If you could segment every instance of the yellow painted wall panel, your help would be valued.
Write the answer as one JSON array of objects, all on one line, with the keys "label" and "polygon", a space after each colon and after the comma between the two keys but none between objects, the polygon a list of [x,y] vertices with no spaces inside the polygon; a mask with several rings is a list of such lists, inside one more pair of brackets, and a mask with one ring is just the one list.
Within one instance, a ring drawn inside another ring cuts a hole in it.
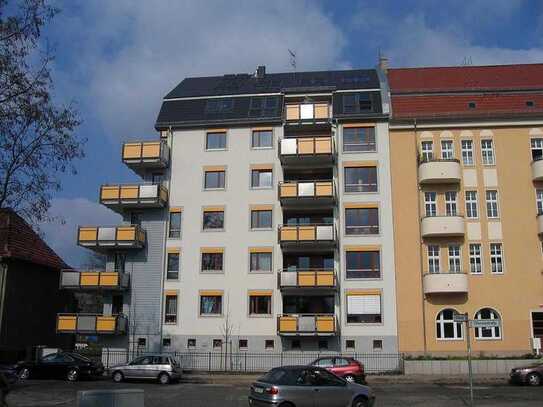
[{"label": "yellow painted wall panel", "polygon": [[299,120],[300,116],[300,109],[299,105],[286,105],[286,119],[289,120]]},{"label": "yellow painted wall panel", "polygon": [[117,230],[117,240],[120,241],[131,241],[136,240],[136,228],[134,227],[118,227]]},{"label": "yellow painted wall panel", "polygon": [[84,241],[82,242],[89,241],[96,241],[97,239],[97,228],[93,227],[83,227],[79,229],[79,241]]},{"label": "yellow painted wall panel", "polygon": [[298,285],[301,287],[312,287],[316,285],[316,276],[315,272],[310,271],[308,272],[298,272]]},{"label": "yellow painted wall panel", "polygon": [[58,316],[57,321],[57,330],[60,331],[75,331],[77,326],[77,320],[76,316]]},{"label": "yellow painted wall panel", "polygon": [[279,331],[282,332],[296,332],[297,330],[297,318],[295,317],[280,317],[279,322]]},{"label": "yellow painted wall panel", "polygon": [[296,241],[298,236],[296,227],[282,227],[280,231],[280,237],[282,241]]},{"label": "yellow painted wall panel", "polygon": [[298,228],[298,232],[299,240],[302,241],[312,241],[316,239],[316,228],[313,226],[299,226]]},{"label": "yellow painted wall panel", "polygon": [[137,186],[122,186],[121,188],[120,195],[121,199],[137,199],[139,196],[139,187]]},{"label": "yellow painted wall panel", "polygon": [[104,200],[115,200],[119,198],[120,194],[120,190],[119,186],[102,186],[101,189],[101,199]]},{"label": "yellow painted wall panel", "polygon": [[97,317],[96,328],[97,332],[114,332],[116,328],[116,317],[112,316],[99,316]]},{"label": "yellow painted wall panel", "polygon": [[298,154],[302,155],[307,154],[314,154],[315,152],[315,139],[313,138],[299,138],[298,141]]},{"label": "yellow painted wall panel", "polygon": [[100,275],[100,286],[105,287],[115,287],[119,285],[119,274],[115,272],[101,272]]},{"label": "yellow painted wall panel", "polygon": [[123,159],[137,159],[141,158],[141,147],[142,149],[141,143],[125,143],[123,147]]},{"label": "yellow painted wall panel", "polygon": [[100,277],[100,273],[98,272],[81,272],[80,277],[80,285],[83,286],[98,286],[99,284]]},{"label": "yellow painted wall panel", "polygon": [[331,154],[332,152],[332,141],[331,137],[326,137],[320,138],[320,137],[315,139],[315,153],[320,154]]},{"label": "yellow painted wall panel", "polygon": [[159,142],[150,142],[148,143],[144,143],[143,146],[142,157],[147,159],[154,158],[158,158],[160,157],[160,153],[161,143]]},{"label": "yellow painted wall panel", "polygon": [[293,182],[291,183],[285,183],[280,185],[280,196],[283,198],[293,197],[297,197],[297,183]]},{"label": "yellow painted wall panel", "polygon": [[317,316],[316,327],[318,332],[324,333],[328,333],[335,332],[335,324],[334,317],[332,316]]}]

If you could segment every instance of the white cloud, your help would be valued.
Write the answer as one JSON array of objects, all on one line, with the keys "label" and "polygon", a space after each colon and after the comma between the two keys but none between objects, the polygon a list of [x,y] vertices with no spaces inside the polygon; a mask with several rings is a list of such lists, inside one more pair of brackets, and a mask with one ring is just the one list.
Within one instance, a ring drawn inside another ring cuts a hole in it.
[{"label": "white cloud", "polygon": [[77,228],[81,225],[111,225],[118,224],[122,218],[119,215],[99,204],[83,198],[68,199],[60,198],[55,198],[51,203],[49,214],[54,217],[62,218],[65,221],[61,224],[57,222],[47,223],[40,226],[48,245],[54,250],[72,267],[76,267],[84,263],[89,254],[88,250],[77,246]]}]

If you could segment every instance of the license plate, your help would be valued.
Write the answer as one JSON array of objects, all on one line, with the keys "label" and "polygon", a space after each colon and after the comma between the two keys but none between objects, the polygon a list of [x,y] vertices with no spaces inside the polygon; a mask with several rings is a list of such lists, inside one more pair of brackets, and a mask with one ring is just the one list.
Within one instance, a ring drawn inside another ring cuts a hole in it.
[{"label": "license plate", "polygon": [[264,389],[259,387],[255,387],[254,389],[255,393],[263,393],[264,391]]}]

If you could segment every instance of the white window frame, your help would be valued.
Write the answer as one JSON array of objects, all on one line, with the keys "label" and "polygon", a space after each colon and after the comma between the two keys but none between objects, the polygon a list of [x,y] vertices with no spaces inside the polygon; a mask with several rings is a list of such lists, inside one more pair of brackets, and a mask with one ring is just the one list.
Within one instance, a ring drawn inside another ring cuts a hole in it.
[{"label": "white window frame", "polygon": [[[535,161],[539,160],[543,158],[543,138],[532,138],[531,141],[531,148],[532,160]],[[540,154],[537,155],[537,158],[534,158],[534,152],[536,152],[537,150]]]},{"label": "white window frame", "polygon": [[489,244],[491,267],[491,274],[503,274],[505,266],[504,260],[503,249],[503,244],[499,242],[493,242]]},{"label": "white window frame", "polygon": [[537,215],[543,215],[543,189],[536,189],[536,205]]},{"label": "white window frame", "polygon": [[486,190],[485,192],[486,202],[487,218],[492,219],[499,218],[499,206],[498,202],[499,198],[498,190]]},{"label": "white window frame", "polygon": [[[425,141],[421,141],[421,157],[423,162],[433,161],[433,141],[431,140],[423,140]],[[425,148],[429,146],[431,148]]]},{"label": "white window frame", "polygon": [[[502,326],[502,319],[499,313],[494,309],[487,307],[478,310],[475,314],[474,319],[476,320],[499,320],[499,327],[483,328],[474,328],[475,332],[475,336],[476,340],[501,340],[503,327]],[[481,313],[485,310],[490,311],[490,318],[485,318],[483,319]],[[486,337],[482,335],[484,331],[485,332],[491,331],[491,336]]]},{"label": "white window frame", "polygon": [[461,140],[461,149],[462,161],[464,166],[473,166],[474,164],[473,144],[473,140],[469,139],[463,139],[465,140]]},{"label": "white window frame", "polygon": [[495,165],[494,145],[493,140],[493,139],[486,138],[481,140],[481,148],[482,164],[486,166],[491,166]]},{"label": "white window frame", "polygon": [[447,270],[451,273],[460,273],[461,271],[461,266],[462,262],[461,257],[461,249],[460,245],[449,245],[448,248],[448,256],[449,270]]},{"label": "white window frame", "polygon": [[439,245],[429,245],[427,246],[428,268],[428,272],[432,274],[436,274],[440,273],[440,249]]},{"label": "white window frame", "polygon": [[426,217],[430,217],[437,216],[437,193],[435,192],[425,192],[424,195],[425,211],[425,215]]},{"label": "white window frame", "polygon": [[465,191],[465,195],[466,217],[472,219],[477,219],[478,217],[478,206],[477,191],[472,190],[468,190]]},{"label": "white window frame", "polygon": [[454,159],[454,144],[453,140],[447,139],[445,140],[441,140],[441,158],[444,160],[450,160]]},{"label": "white window frame", "polygon": [[449,216],[456,216],[458,215],[457,204],[457,192],[455,191],[449,191],[445,192],[445,197],[446,215]]},{"label": "white window frame", "polygon": [[[456,322],[452,319],[444,319],[444,312],[449,310],[453,311],[453,316],[456,311],[450,308],[448,309],[444,309],[439,312],[436,317],[436,339],[439,341],[455,341],[464,340],[464,334],[463,323],[459,322]],[[454,333],[453,337],[444,337],[445,329],[445,324],[453,324],[454,330],[453,328]],[[438,323],[440,325],[442,337],[439,337],[437,327]],[[460,335],[458,335],[458,331],[460,331]]]},{"label": "white window frame", "polygon": [[482,254],[482,247],[480,243],[469,243],[469,253],[470,273],[473,274],[479,275],[483,273]]}]

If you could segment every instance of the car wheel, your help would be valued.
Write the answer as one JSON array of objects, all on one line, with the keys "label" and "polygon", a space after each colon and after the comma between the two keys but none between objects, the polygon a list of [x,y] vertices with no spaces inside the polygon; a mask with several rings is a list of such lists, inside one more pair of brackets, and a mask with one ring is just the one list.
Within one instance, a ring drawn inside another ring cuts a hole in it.
[{"label": "car wheel", "polygon": [[536,373],[530,373],[527,377],[527,383],[532,386],[537,386],[541,385],[541,376]]},{"label": "car wheel", "polygon": [[362,397],[358,397],[353,401],[352,406],[353,407],[367,407],[369,406],[368,401],[366,398]]},{"label": "car wheel", "polygon": [[353,375],[347,374],[349,375],[345,375],[344,378],[347,382],[352,383],[356,382],[355,381],[355,377]]},{"label": "car wheel", "polygon": [[29,368],[22,368],[18,373],[18,378],[21,380],[26,380],[30,378],[31,372]]},{"label": "car wheel", "polygon": [[124,379],[124,377],[122,373],[123,372],[117,371],[115,372],[114,372],[112,376],[112,380],[117,383],[119,383],[123,381]]},{"label": "car wheel", "polygon": [[158,377],[158,379],[159,383],[165,385],[170,383],[170,376],[166,373],[161,373]]},{"label": "car wheel", "polygon": [[68,370],[67,375],[66,377],[68,381],[73,382],[77,381],[79,377],[79,372],[77,369],[73,368],[72,368]]}]

